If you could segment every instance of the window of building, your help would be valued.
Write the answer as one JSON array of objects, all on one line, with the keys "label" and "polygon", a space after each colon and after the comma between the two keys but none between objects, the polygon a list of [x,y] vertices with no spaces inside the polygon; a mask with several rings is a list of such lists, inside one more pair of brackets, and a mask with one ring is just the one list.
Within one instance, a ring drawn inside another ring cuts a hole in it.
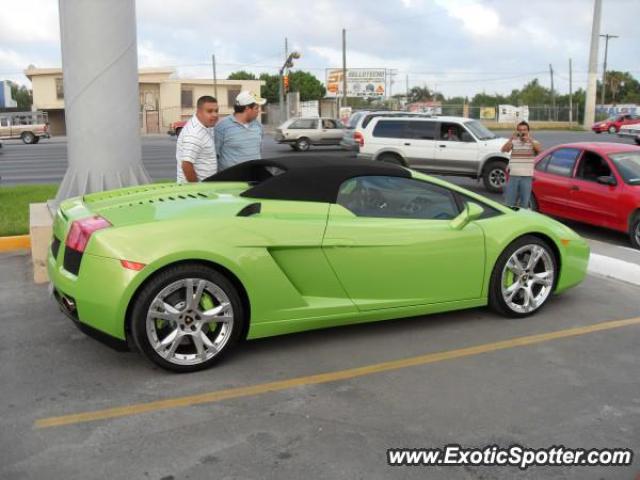
[{"label": "window of building", "polygon": [[235,103],[236,98],[240,92],[240,89],[230,89],[228,90],[227,91],[227,101],[229,106],[233,106]]},{"label": "window of building", "polygon": [[184,108],[192,108],[194,107],[193,98],[193,90],[189,89],[182,89],[181,92],[181,107]]},{"label": "window of building", "polygon": [[55,79],[56,97],[59,101],[60,100],[64,99],[64,94],[63,79],[61,78],[57,78]]}]

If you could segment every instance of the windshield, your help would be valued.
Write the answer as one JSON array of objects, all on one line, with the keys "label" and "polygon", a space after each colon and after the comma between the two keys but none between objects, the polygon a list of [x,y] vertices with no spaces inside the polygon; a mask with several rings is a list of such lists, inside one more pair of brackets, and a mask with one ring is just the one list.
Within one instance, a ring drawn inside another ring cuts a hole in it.
[{"label": "windshield", "polygon": [[640,185],[640,151],[635,152],[627,152],[611,154],[609,156],[616,166],[625,183],[632,185]]},{"label": "windshield", "polygon": [[493,133],[477,120],[473,120],[464,124],[479,140],[489,140],[497,138],[495,134]]}]

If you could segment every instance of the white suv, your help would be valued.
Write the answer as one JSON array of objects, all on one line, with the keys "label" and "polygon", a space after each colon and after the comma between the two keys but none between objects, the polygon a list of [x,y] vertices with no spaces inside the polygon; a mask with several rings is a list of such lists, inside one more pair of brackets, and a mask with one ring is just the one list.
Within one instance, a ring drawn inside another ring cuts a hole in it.
[{"label": "white suv", "polygon": [[376,117],[366,126],[356,138],[359,144],[358,158],[391,162],[437,174],[467,176],[474,178],[482,178],[487,190],[494,193],[501,192],[506,179],[506,170],[510,156],[500,151],[507,139],[497,137],[477,120],[462,117],[400,118]]}]

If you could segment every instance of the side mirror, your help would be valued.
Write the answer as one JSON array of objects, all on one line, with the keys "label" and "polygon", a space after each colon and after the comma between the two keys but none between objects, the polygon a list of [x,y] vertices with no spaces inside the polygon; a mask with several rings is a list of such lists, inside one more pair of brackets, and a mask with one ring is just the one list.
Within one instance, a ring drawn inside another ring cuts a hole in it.
[{"label": "side mirror", "polygon": [[597,178],[597,183],[605,185],[613,186],[617,185],[617,182],[614,176],[600,176],[598,177]]},{"label": "side mirror", "polygon": [[461,230],[466,227],[469,223],[479,218],[483,214],[484,210],[482,207],[475,203],[466,203],[465,207],[461,213],[456,217],[450,221],[451,228],[457,230]]}]

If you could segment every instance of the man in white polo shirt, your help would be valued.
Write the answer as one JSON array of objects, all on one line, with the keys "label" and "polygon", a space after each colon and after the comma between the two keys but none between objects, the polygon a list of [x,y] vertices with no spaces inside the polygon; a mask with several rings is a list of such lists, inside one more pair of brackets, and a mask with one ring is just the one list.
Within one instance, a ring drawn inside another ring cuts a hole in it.
[{"label": "man in white polo shirt", "polygon": [[218,104],[216,98],[209,96],[203,96],[198,99],[196,112],[185,125],[179,135],[176,148],[177,170],[177,182],[181,183],[201,181],[217,172],[217,162],[214,138],[214,127],[218,119]]}]

